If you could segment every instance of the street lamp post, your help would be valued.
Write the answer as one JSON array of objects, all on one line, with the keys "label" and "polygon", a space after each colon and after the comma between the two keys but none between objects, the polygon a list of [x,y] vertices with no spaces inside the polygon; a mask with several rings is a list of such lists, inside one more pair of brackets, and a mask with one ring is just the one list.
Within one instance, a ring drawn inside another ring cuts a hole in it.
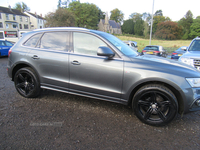
[{"label": "street lamp post", "polygon": [[153,15],[154,7],[154,0],[153,0],[152,13],[151,26],[150,34],[150,38],[149,45],[151,45],[151,41],[152,33],[153,19]]}]

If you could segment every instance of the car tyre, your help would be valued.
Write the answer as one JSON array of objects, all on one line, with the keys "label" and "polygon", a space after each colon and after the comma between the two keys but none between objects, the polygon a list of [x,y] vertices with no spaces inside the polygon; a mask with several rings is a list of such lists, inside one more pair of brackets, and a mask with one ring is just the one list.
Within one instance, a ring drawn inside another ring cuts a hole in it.
[{"label": "car tyre", "polygon": [[27,67],[19,69],[15,74],[14,79],[14,81],[15,87],[19,94],[23,96],[23,97],[30,98],[37,97],[39,95],[40,91],[40,85],[39,80],[35,72],[32,68],[28,67]]},{"label": "car tyre", "polygon": [[173,120],[176,116],[178,111],[178,104],[175,96],[172,92],[171,90],[164,86],[159,84],[150,84],[142,87],[137,91],[133,98],[132,105],[135,113],[138,118],[143,122],[149,125],[158,126],[162,126],[167,124]]}]

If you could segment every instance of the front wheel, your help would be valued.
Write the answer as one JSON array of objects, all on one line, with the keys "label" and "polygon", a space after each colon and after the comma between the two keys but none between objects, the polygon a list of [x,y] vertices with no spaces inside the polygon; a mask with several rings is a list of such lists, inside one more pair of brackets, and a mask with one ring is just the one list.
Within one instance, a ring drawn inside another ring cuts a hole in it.
[{"label": "front wheel", "polygon": [[172,92],[166,87],[162,85],[158,84],[150,84],[140,88],[136,93],[133,98],[132,105],[136,115],[141,121],[147,124],[157,126],[162,126],[167,124],[175,118],[177,114],[178,110],[178,106],[176,98]]},{"label": "front wheel", "polygon": [[34,70],[29,67],[25,67],[27,68],[22,68],[18,70],[15,74],[14,79],[15,87],[19,94],[23,96],[24,97],[29,98],[38,96],[40,92],[40,87],[39,80]]}]

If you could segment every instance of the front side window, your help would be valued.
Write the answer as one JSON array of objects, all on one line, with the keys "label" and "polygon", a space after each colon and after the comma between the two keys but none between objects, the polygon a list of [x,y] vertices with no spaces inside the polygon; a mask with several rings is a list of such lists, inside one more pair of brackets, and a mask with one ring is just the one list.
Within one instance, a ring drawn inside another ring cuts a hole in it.
[{"label": "front side window", "polygon": [[54,50],[62,51],[67,50],[69,46],[68,41],[69,41],[68,36],[69,38],[69,33],[67,32],[48,32],[44,34],[41,39],[39,47],[43,49],[47,49]]},{"label": "front side window", "polygon": [[83,33],[74,32],[73,36],[74,44],[74,53],[86,54],[87,55],[93,55],[97,56],[97,51],[100,46],[104,46],[108,47],[107,46],[103,41],[96,37],[92,35]]},{"label": "front side window", "polygon": [[38,33],[40,34],[37,34],[33,36],[29,39],[27,39],[29,40],[25,42],[24,46],[35,47],[36,47],[36,45],[38,42],[42,34],[43,33]]}]

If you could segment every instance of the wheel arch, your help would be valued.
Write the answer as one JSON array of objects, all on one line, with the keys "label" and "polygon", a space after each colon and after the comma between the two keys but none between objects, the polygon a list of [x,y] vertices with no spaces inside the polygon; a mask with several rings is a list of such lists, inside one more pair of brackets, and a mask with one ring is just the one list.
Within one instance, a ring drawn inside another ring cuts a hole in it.
[{"label": "wheel arch", "polygon": [[40,79],[38,73],[35,68],[31,65],[27,63],[23,62],[16,64],[12,70],[12,81],[14,81],[14,77],[16,72],[20,69],[22,68],[29,67],[34,70],[34,71],[38,77],[39,81]]},{"label": "wheel arch", "polygon": [[128,100],[128,105],[131,106],[132,101],[135,94],[141,87],[146,85],[149,84],[160,84],[164,86],[165,86],[172,91],[176,98],[178,103],[178,112],[181,114],[185,113],[184,112],[184,108],[185,106],[183,98],[184,99],[183,93],[180,88],[180,87],[173,83],[161,81],[151,80],[152,81],[147,81],[141,82],[134,87],[131,92]]}]

